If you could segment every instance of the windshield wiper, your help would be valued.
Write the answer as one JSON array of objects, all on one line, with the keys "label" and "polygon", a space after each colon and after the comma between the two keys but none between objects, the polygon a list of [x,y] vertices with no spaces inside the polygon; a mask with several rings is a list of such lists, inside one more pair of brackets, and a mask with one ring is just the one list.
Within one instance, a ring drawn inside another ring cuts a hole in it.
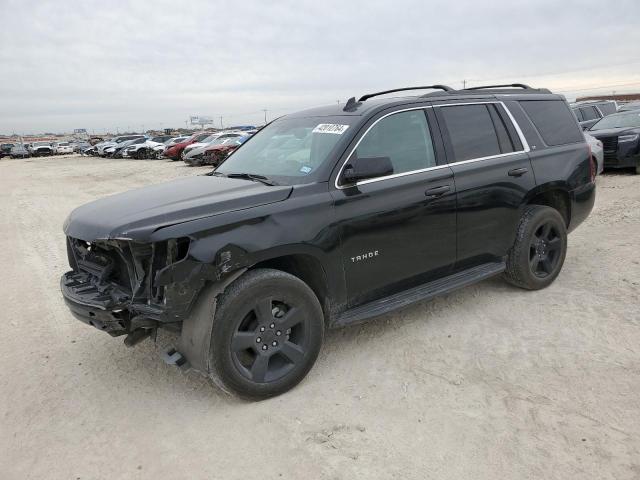
[{"label": "windshield wiper", "polygon": [[[260,182],[267,185],[273,186],[278,185],[277,183],[265,176],[256,174],[244,173],[230,173],[225,175],[229,178],[237,178],[250,180]],[[221,173],[215,172],[216,173],[220,174]]]}]

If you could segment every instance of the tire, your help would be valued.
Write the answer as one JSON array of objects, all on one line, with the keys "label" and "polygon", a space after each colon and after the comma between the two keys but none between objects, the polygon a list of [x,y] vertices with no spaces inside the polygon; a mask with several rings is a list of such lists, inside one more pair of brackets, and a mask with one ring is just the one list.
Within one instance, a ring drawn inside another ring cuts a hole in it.
[{"label": "tire", "polygon": [[264,399],[284,393],[298,384],[306,375],[315,363],[323,341],[324,331],[323,313],[319,301],[311,289],[299,278],[281,271],[269,269],[258,269],[249,271],[230,284],[219,297],[214,317],[210,354],[210,364],[214,378],[219,379],[227,389],[242,397],[253,399]]},{"label": "tire", "polygon": [[530,205],[525,208],[517,229],[516,238],[513,246],[509,251],[504,276],[507,281],[518,287],[531,290],[536,290],[544,288],[551,284],[560,272],[566,256],[567,244],[567,237],[566,226],[563,218],[559,212],[551,207],[535,205]]},{"label": "tire", "polygon": [[640,165],[637,165],[635,168],[635,173],[638,175],[640,175]]}]

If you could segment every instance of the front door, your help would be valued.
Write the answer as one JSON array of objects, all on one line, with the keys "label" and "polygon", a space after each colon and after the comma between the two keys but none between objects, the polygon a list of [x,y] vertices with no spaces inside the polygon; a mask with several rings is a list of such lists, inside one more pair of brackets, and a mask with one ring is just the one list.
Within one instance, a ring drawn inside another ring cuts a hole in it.
[{"label": "front door", "polygon": [[341,240],[341,251],[350,307],[377,299],[446,274],[452,269],[455,262],[456,239],[455,188],[452,170],[445,164],[439,162],[425,109],[414,109],[385,115],[375,121],[358,141],[349,158],[363,160],[370,158],[388,157],[393,165],[393,173],[382,177],[361,181],[354,185],[343,185],[339,176],[336,189],[332,191]]}]

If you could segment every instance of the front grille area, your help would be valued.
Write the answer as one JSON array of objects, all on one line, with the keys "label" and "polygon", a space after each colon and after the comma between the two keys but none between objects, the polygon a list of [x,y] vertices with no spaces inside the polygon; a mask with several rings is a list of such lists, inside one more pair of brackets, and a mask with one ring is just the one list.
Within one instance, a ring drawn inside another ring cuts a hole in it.
[{"label": "front grille area", "polygon": [[599,138],[603,145],[603,154],[605,163],[610,164],[614,164],[618,163],[617,151],[618,149],[618,136],[614,137],[609,137]]},{"label": "front grille area", "polygon": [[603,148],[605,153],[610,152],[616,152],[618,147],[618,137],[606,137],[604,138],[600,138],[603,144]]}]

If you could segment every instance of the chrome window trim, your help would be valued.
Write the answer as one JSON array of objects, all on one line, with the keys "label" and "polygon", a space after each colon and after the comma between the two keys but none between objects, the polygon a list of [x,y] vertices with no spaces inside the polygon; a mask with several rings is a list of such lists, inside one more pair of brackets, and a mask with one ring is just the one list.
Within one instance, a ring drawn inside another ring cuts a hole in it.
[{"label": "chrome window trim", "polygon": [[[385,114],[370,125],[351,150],[340,168],[334,182],[335,187],[340,190],[366,184],[382,181],[444,168],[455,165],[471,163],[479,161],[487,160],[530,152],[530,148],[520,127],[507,106],[500,100],[493,101],[466,102],[460,103],[452,103],[436,105],[425,105],[398,110]],[[416,110],[425,110],[431,108],[451,106],[472,105],[478,104],[500,104],[503,108],[517,133],[522,145],[522,150],[495,155],[475,158],[466,160],[438,165],[421,169],[364,180],[348,185],[339,185],[338,182],[342,174],[344,168],[350,157],[372,128],[380,121],[389,116],[399,113]]]}]

